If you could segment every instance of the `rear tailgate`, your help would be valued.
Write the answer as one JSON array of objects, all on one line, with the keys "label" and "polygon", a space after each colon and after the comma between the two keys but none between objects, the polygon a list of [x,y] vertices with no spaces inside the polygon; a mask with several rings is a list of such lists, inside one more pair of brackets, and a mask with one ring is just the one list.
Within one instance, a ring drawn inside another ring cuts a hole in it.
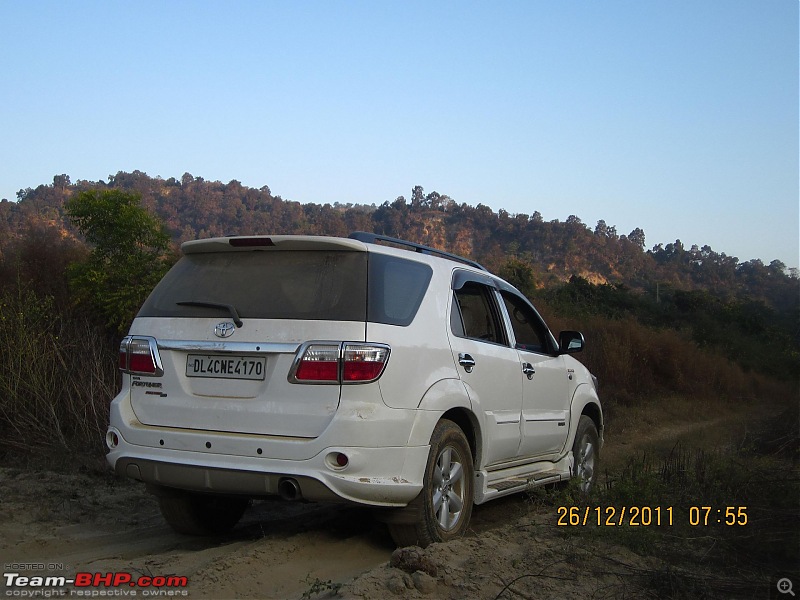
[{"label": "rear tailgate", "polygon": [[155,338],[163,376],[131,375],[131,402],[136,415],[145,425],[296,437],[316,437],[325,429],[337,410],[340,394],[339,383],[315,385],[289,382],[296,351],[303,342],[318,340],[365,342],[367,302],[367,252],[363,244],[348,239],[272,237],[220,239],[184,244],[184,255],[151,294],[131,328],[131,334]]},{"label": "rear tailgate", "polygon": [[[295,335],[278,339],[267,332],[286,329],[287,322],[265,321],[245,321],[244,328],[252,335],[239,336],[236,342],[213,341],[213,335],[202,340],[182,340],[159,338],[157,342],[164,375],[160,377],[131,376],[131,400],[134,411],[139,420],[146,425],[294,437],[316,437],[325,429],[337,410],[340,394],[340,385],[311,385],[290,383],[288,379],[297,349],[303,341],[316,339],[364,341],[364,324],[354,322],[291,322]],[[135,330],[150,331],[164,325],[164,319],[137,319]],[[203,319],[200,328],[212,333],[219,320]],[[168,329],[181,329],[180,324],[174,321]],[[192,327],[197,326],[196,319],[192,319]]]}]

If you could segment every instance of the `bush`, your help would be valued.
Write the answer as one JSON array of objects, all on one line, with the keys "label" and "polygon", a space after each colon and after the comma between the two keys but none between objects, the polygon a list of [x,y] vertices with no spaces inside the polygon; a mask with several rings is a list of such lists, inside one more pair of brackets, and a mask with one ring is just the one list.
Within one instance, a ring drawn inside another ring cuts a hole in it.
[{"label": "bush", "polygon": [[[580,329],[586,338],[586,350],[577,356],[599,379],[602,400],[609,406],[634,404],[642,401],[672,396],[680,396],[704,402],[714,400],[749,401],[771,398],[785,398],[792,393],[790,385],[753,372],[747,372],[738,364],[731,361],[712,348],[702,348],[690,339],[687,333],[670,329],[659,329],[643,325],[634,318],[612,319],[600,316],[583,316],[570,318],[547,315],[548,322],[555,332],[561,329]],[[551,310],[541,301],[538,308],[546,314]]]},{"label": "bush", "polygon": [[5,371],[0,381],[0,433],[7,449],[33,451],[42,446],[59,446],[73,449],[100,448],[108,419],[108,405],[116,390],[115,347],[96,327],[86,320],[65,318],[55,309],[52,297],[39,297],[25,285],[21,284],[15,288],[6,289],[0,296],[0,363]]}]

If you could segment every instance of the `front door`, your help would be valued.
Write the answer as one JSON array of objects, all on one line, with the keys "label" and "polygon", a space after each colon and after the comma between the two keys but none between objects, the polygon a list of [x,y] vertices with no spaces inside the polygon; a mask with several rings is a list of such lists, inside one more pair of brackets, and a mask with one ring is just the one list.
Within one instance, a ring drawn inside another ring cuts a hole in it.
[{"label": "front door", "polygon": [[559,453],[565,444],[569,428],[569,413],[572,395],[575,389],[573,374],[568,372],[562,356],[558,355],[554,341],[542,319],[524,298],[503,290],[501,296],[513,330],[520,368],[523,374],[522,394],[521,440],[518,457],[543,457]]}]

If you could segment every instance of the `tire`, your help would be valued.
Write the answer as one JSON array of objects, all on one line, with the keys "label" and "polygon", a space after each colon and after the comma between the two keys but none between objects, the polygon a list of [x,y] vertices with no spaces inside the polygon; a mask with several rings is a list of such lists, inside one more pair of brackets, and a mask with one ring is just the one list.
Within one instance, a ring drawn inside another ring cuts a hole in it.
[{"label": "tire", "polygon": [[591,492],[595,486],[598,477],[600,456],[599,449],[599,438],[596,426],[589,416],[581,415],[579,422],[573,446],[574,476],[581,491],[587,494]]},{"label": "tire", "polygon": [[474,470],[471,450],[463,431],[454,423],[448,420],[441,420],[435,427],[431,440],[431,446],[423,480],[423,489],[405,510],[415,515],[411,523],[387,523],[393,539],[399,547],[416,545],[424,548],[432,543],[448,541],[463,536],[468,527],[474,501]]},{"label": "tire", "polygon": [[193,535],[217,535],[230,531],[238,522],[249,504],[249,499],[232,496],[221,496],[187,493],[170,493],[158,495],[159,507],[164,518],[174,531],[184,534]]}]

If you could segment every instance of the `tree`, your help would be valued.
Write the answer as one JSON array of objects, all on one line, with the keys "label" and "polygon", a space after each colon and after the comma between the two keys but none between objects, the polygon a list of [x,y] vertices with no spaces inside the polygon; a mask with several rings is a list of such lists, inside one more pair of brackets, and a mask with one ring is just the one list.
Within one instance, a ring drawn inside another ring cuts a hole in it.
[{"label": "tree", "polygon": [[566,222],[567,224],[576,225],[583,225],[582,220],[578,217],[575,215],[569,215]]},{"label": "tree", "polygon": [[124,333],[144,300],[168,269],[169,236],[160,221],[151,215],[140,205],[140,194],[118,190],[87,190],[79,193],[64,205],[69,218],[93,247],[88,261],[70,264],[69,275],[70,283],[80,303],[101,315],[107,328],[119,334]]},{"label": "tree", "polygon": [[513,285],[525,295],[530,298],[534,295],[537,285],[536,279],[531,265],[527,262],[513,256],[507,259],[501,266],[498,273],[501,277]]},{"label": "tree", "polygon": [[645,245],[645,235],[644,231],[640,228],[635,228],[628,236],[628,240],[643,249],[644,249]]},{"label": "tree", "polygon": [[412,190],[411,205],[412,209],[417,209],[421,208],[424,204],[425,197],[424,190],[422,186],[414,186]]},{"label": "tree", "polygon": [[70,176],[64,174],[54,176],[53,181],[53,187],[63,192],[65,189],[71,185]]},{"label": "tree", "polygon": [[605,237],[613,239],[617,239],[617,232],[615,226],[608,226],[604,220],[599,220],[594,230],[594,234],[601,237]]}]

